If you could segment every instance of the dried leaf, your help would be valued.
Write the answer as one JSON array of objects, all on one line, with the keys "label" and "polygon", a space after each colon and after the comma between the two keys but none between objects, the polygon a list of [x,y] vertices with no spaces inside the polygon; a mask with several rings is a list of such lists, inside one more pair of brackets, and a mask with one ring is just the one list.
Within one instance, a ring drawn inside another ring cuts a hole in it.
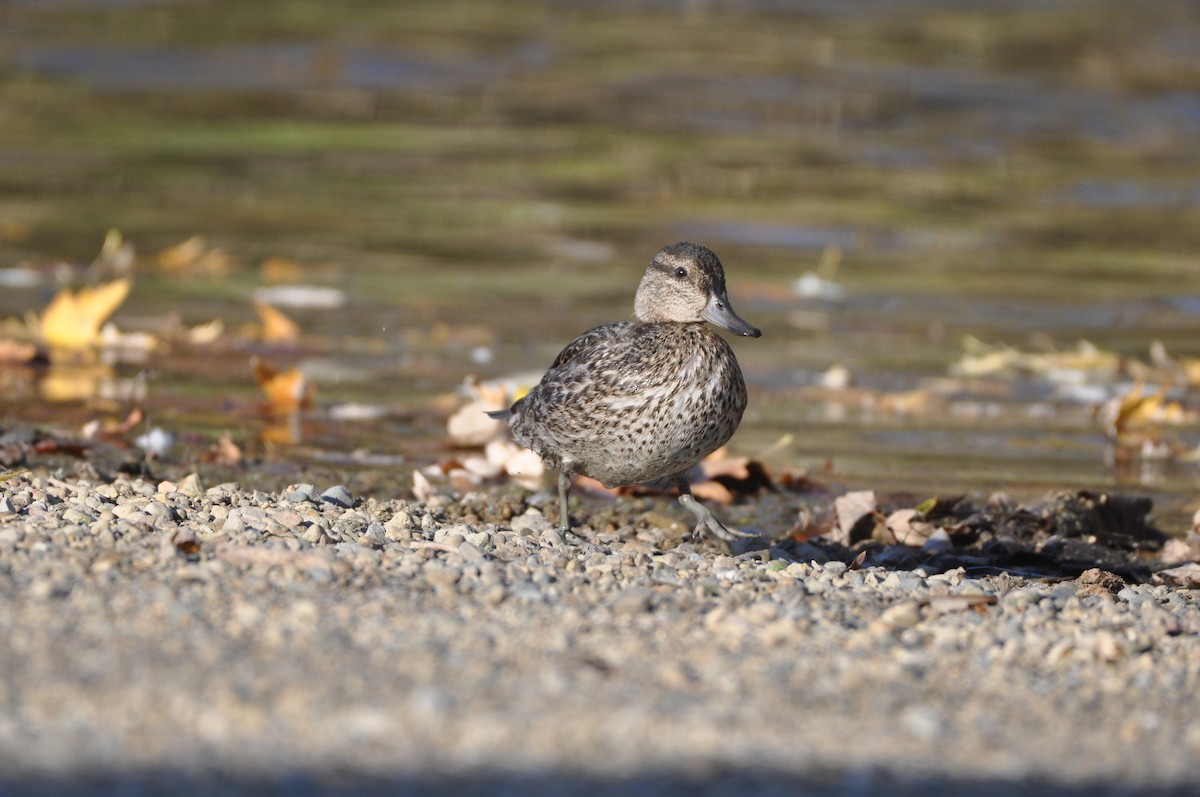
[{"label": "dried leaf", "polygon": [[1036,374],[1057,382],[1077,382],[1080,373],[1091,374],[1115,375],[1121,362],[1118,354],[1100,349],[1086,340],[1079,341],[1074,348],[1060,351],[1029,353],[1020,351],[1004,345],[990,345],[968,335],[963,342],[965,352],[958,362],[951,366],[950,371],[954,376],[972,377],[998,375],[1020,371]]},{"label": "dried leaf", "polygon": [[286,418],[277,423],[273,423],[260,430],[259,438],[264,444],[288,446],[298,444],[301,440],[300,428],[296,420],[298,416],[294,413],[290,413]]},{"label": "dried leaf", "polygon": [[217,318],[209,322],[187,329],[184,335],[185,340],[192,345],[200,346],[212,344],[224,334],[224,323],[222,319]]},{"label": "dried leaf", "polygon": [[314,392],[314,388],[296,367],[281,372],[254,356],[251,361],[256,380],[267,397],[272,411],[278,414],[289,414],[311,406]]},{"label": "dried leaf", "polygon": [[158,255],[156,261],[159,268],[164,271],[174,273],[186,273],[190,276],[202,276],[213,277],[226,275],[232,268],[232,258],[220,248],[208,248],[205,239],[201,236],[194,236],[181,243],[163,250]]},{"label": "dried leaf", "polygon": [[482,446],[493,440],[503,438],[507,431],[507,423],[490,418],[486,413],[504,408],[504,403],[488,399],[480,399],[469,403],[458,410],[447,420],[447,433],[452,443],[457,446],[466,447]]},{"label": "dried leaf", "polygon": [[305,267],[295,261],[285,258],[273,256],[265,259],[261,265],[261,276],[264,281],[277,283],[298,281],[304,277]]},{"label": "dried leaf", "polygon": [[[868,536],[874,525],[874,518],[877,507],[875,491],[858,491],[842,495],[834,500],[834,528],[825,536],[838,544],[849,546],[858,539]],[[870,527],[866,527],[869,520]]]},{"label": "dried leaf", "polygon": [[541,486],[544,472],[544,464],[539,456],[534,452],[528,449],[521,448],[504,463],[506,472],[518,484],[529,489],[536,489]]},{"label": "dried leaf", "polygon": [[253,305],[262,322],[262,328],[260,334],[260,340],[271,343],[290,342],[299,338],[299,326],[279,310],[264,302],[256,301]]},{"label": "dried leaf", "polygon": [[883,523],[883,542],[890,544],[901,544],[913,547],[919,547],[925,544],[935,529],[933,524],[923,521],[921,513],[915,509],[901,509],[890,514]]},{"label": "dried leaf", "polygon": [[28,472],[29,472],[29,469],[24,467],[11,471],[0,473],[0,482],[6,481]]},{"label": "dried leaf", "polygon": [[208,460],[216,464],[229,467],[239,465],[243,457],[241,450],[234,441],[230,432],[225,431],[209,450]]},{"label": "dried leaf", "polygon": [[733,503],[734,495],[732,491],[719,481],[709,480],[694,483],[690,485],[691,491],[696,498],[706,502],[728,505]]},{"label": "dried leaf", "polygon": [[437,494],[427,477],[421,471],[417,470],[413,472],[413,493],[417,500],[422,503],[427,503]]},{"label": "dried leaf", "polygon": [[123,276],[131,273],[135,258],[135,251],[132,243],[124,239],[119,229],[113,228],[107,232],[101,251],[91,266],[90,276],[101,274]]},{"label": "dried leaf", "polygon": [[197,260],[202,255],[206,248],[205,239],[201,236],[194,236],[178,244],[160,251],[157,257],[157,264],[162,270],[172,272],[181,272]]},{"label": "dried leaf", "polygon": [[40,321],[41,337],[52,347],[68,349],[80,349],[95,345],[98,341],[101,327],[108,318],[126,298],[131,288],[131,281],[126,277],[105,284],[82,288],[76,294],[64,288],[51,301],[43,312]]},{"label": "dried leaf", "polygon": [[1154,395],[1145,395],[1143,386],[1139,381],[1127,394],[1112,401],[1101,412],[1108,420],[1108,432],[1111,437],[1119,439],[1141,430],[1164,425],[1177,425],[1189,421],[1189,414],[1179,402],[1167,400],[1165,389]]},{"label": "dried leaf", "polygon": [[8,339],[0,339],[0,363],[19,364],[27,363],[35,359],[38,353],[37,346],[33,343]]},{"label": "dried leaf", "polygon": [[1200,564],[1193,562],[1158,571],[1155,575],[1155,580],[1163,581],[1170,584],[1190,589],[1200,588]]}]

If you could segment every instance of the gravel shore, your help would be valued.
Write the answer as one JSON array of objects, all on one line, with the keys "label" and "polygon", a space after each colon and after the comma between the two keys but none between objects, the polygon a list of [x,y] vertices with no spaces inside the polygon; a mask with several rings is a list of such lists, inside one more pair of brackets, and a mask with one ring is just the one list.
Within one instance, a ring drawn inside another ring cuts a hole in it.
[{"label": "gravel shore", "polygon": [[0,484],[0,791],[7,794],[356,793],[457,794],[1183,794],[1200,785],[1200,726],[1193,701],[1200,690],[1200,612],[1197,591],[1097,577],[1055,582],[969,572],[854,566],[809,543],[750,544],[736,556],[706,544],[668,546],[628,528],[582,532],[585,540],[568,540],[520,495],[477,494],[447,506],[359,498],[343,487],[296,485],[275,494],[201,483],[193,476],[170,482],[64,480],[29,472]]}]

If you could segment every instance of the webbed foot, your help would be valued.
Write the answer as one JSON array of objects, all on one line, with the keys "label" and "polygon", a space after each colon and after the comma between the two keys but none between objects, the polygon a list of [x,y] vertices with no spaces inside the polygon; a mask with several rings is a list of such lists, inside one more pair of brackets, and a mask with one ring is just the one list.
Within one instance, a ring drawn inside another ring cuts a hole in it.
[{"label": "webbed foot", "polygon": [[753,538],[759,535],[727,527],[706,507],[695,499],[689,492],[682,492],[678,501],[696,517],[698,522],[693,531],[693,539],[697,540],[709,534],[727,542],[733,542],[739,539]]}]

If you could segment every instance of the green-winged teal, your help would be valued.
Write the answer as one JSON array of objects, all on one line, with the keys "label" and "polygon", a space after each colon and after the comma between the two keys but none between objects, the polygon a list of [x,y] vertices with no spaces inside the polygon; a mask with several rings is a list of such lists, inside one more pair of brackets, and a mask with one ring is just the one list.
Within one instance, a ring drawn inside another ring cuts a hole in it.
[{"label": "green-winged teal", "polygon": [[739,424],[748,401],[743,376],[731,347],[703,323],[709,321],[741,336],[760,337],[761,331],[738,317],[729,303],[722,264],[711,250],[695,243],[681,242],[664,247],[652,260],[640,283],[635,300],[636,321],[603,325],[581,335],[560,353],[539,384],[507,410],[490,414],[508,421],[514,440],[538,453],[548,465],[558,471],[561,529],[569,531],[567,498],[572,474],[585,474],[613,488],[668,477],[679,487],[679,501],[697,518],[696,537],[706,530],[726,541],[747,534],[729,529],[691,495],[687,473],[701,460],[729,440]]}]

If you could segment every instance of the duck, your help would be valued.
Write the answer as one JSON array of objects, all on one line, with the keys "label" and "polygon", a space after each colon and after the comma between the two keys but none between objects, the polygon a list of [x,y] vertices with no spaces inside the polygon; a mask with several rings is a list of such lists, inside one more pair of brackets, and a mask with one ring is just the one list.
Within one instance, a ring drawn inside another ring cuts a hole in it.
[{"label": "duck", "polygon": [[695,518],[694,539],[710,534],[727,543],[753,534],[729,528],[690,493],[690,469],[733,437],[747,407],[747,386],[731,345],[707,324],[712,324],[741,337],[759,338],[762,332],[735,313],[727,293],[724,269],[716,254],[704,245],[683,241],[665,246],[653,257],[639,283],[634,300],[634,320],[609,323],[584,332],[561,351],[536,386],[506,409],[488,414],[507,423],[513,440],[538,454],[548,467],[557,471],[560,527],[565,536],[571,533],[568,504],[572,475],[590,476],[611,488],[668,479],[678,487],[679,501]]}]

